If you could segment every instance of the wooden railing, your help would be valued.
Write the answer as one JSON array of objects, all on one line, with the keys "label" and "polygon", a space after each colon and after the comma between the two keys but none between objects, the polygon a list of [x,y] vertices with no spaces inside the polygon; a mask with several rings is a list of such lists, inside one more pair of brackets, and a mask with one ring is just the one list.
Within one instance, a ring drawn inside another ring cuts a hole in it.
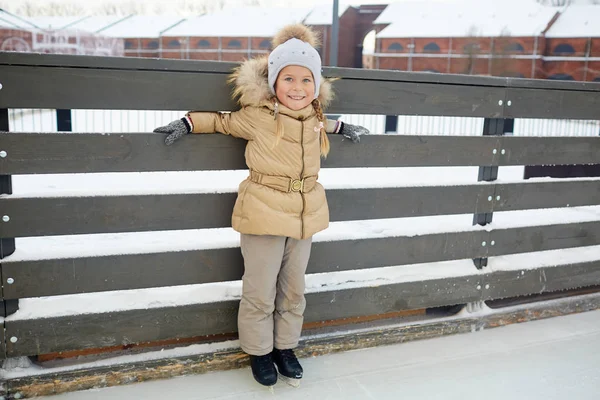
[{"label": "wooden railing", "polygon": [[[436,233],[314,242],[308,274],[455,260],[476,260],[462,273],[410,279],[390,284],[308,293],[306,323],[476,302],[598,285],[600,281],[600,253],[592,260],[521,266],[503,270],[486,268],[486,261],[496,256],[600,245],[600,215],[587,221],[546,224],[523,221],[522,226],[493,228],[493,212],[555,208],[556,214],[569,207],[600,205],[600,179],[495,182],[499,166],[600,163],[600,137],[502,137],[506,121],[515,117],[579,119],[600,118],[600,84],[326,68],[323,75],[342,77],[334,85],[337,96],[329,111],[333,113],[359,113],[486,117],[486,130],[481,137],[371,135],[355,146],[340,136],[331,136],[332,151],[322,168],[365,167],[480,166],[480,181],[473,184],[326,190],[332,221],[469,214],[486,229],[466,225],[462,231],[445,231],[443,225]],[[225,79],[234,64],[212,62],[0,53],[0,130],[0,172],[4,194],[0,196],[0,221],[2,297],[8,315],[18,307],[18,299],[240,280],[244,268],[239,248],[226,248],[32,259],[10,256],[19,237],[215,228],[229,227],[236,193],[115,194],[96,196],[31,197],[11,194],[11,176],[26,174],[222,170],[245,169],[243,141],[220,135],[190,135],[170,148],[163,145],[163,134],[11,133],[7,120],[7,108],[98,109],[152,109],[235,110]],[[0,342],[0,355],[7,358],[235,332],[238,300],[179,306],[43,317],[19,319],[19,310],[4,319],[4,338]]]}]

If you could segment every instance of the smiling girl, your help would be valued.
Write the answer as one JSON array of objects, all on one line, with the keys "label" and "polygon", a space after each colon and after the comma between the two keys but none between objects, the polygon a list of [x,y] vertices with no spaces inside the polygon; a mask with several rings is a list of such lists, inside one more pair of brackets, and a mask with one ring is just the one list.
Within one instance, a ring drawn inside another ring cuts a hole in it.
[{"label": "smiling girl", "polygon": [[219,132],[248,140],[245,156],[250,175],[240,184],[232,218],[232,228],[239,232],[244,265],[242,295],[238,316],[238,328],[241,347],[250,357],[253,376],[261,384],[271,386],[277,382],[277,373],[294,383],[303,376],[303,370],[293,351],[299,341],[306,302],[304,295],[305,284],[304,277],[309,258],[313,234],[328,228],[329,211],[323,186],[317,180],[321,157],[326,157],[330,149],[326,131],[342,134],[356,143],[361,135],[369,132],[363,127],[326,120],[322,110],[332,99],[331,83],[321,77],[321,59],[316,49],[317,41],[315,34],[306,26],[298,24],[285,27],[273,39],[274,50],[266,57],[244,61],[234,72],[231,79],[235,84],[234,96],[238,98],[241,110],[229,113],[190,112],[183,118],[154,130],[168,135],[165,140],[167,146],[188,133],[208,133]]}]

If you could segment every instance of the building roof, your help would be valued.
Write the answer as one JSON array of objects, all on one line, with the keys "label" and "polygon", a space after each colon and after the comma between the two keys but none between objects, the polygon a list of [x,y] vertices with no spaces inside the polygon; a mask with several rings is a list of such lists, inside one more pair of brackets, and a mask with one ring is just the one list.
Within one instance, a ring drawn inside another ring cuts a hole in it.
[{"label": "building roof", "polygon": [[378,33],[377,38],[426,37],[461,37],[484,36],[538,36],[545,30],[557,11],[555,8],[545,7],[537,3],[523,1],[515,4],[513,0],[505,0],[501,2],[490,0],[458,0],[452,2],[444,2],[433,0],[426,1],[408,1],[390,4],[376,20],[374,24],[391,24]]},{"label": "building roof", "polygon": [[272,37],[282,26],[292,23],[302,22],[310,10],[306,8],[278,8],[256,7],[246,7],[244,8],[228,9],[215,13],[188,19],[163,33],[164,36],[232,37]]},{"label": "building roof", "polygon": [[170,16],[143,16],[133,15],[126,18],[123,18],[115,23],[104,28],[99,29],[96,32],[109,37],[126,38],[158,38],[166,30],[185,20],[183,18]]},{"label": "building roof", "polygon": [[[329,5],[317,6],[313,8],[303,22],[308,25],[331,25],[333,18],[333,9],[332,5],[328,4]],[[345,11],[349,8],[349,6],[340,4],[338,8],[338,16],[341,17]]]},{"label": "building roof", "polygon": [[589,38],[593,37],[600,38],[600,5],[576,5],[567,7],[560,15],[556,22],[551,27],[546,34],[546,38],[575,38],[582,37]]},{"label": "building roof", "polygon": [[12,28],[27,29],[34,29],[38,27],[26,17],[18,16],[0,9],[0,27]]},{"label": "building roof", "polygon": [[63,29],[67,26],[86,18],[85,16],[78,15],[80,16],[42,16],[28,17],[29,20],[37,26],[42,29],[57,30]]},{"label": "building roof", "polygon": [[122,16],[89,16],[81,19],[70,24],[64,27],[67,29],[77,30],[81,30],[89,32],[97,32],[127,18],[128,18],[132,15]]}]

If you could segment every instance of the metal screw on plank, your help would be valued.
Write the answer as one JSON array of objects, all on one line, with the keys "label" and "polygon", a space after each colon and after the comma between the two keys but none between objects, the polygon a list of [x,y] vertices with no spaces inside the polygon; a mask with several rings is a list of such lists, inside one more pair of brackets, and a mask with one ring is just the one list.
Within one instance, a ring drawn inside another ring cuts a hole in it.
[{"label": "metal screw on plank", "polygon": [[0,156],[1,158],[5,158],[7,156],[7,152],[5,151],[0,151]]},{"label": "metal screw on plank", "polygon": [[14,336],[10,338],[11,343],[16,343],[18,340],[18,338]]},{"label": "metal screw on plank", "polygon": [[492,201],[492,196],[489,196],[488,199],[488,201]]},{"label": "metal screw on plank", "polygon": [[485,247],[487,243],[484,241],[482,243],[483,248],[484,247]]},{"label": "metal screw on plank", "polygon": [[500,107],[501,106],[503,105],[503,101],[501,100],[500,99],[498,103]]},{"label": "metal screw on plank", "polygon": [[497,154],[497,149],[493,149],[493,154]]},{"label": "metal screw on plank", "polygon": [[481,285],[478,285],[477,288],[477,290],[481,290]]},{"label": "metal screw on plank", "polygon": [[2,218],[2,219],[4,222],[8,222],[10,221],[10,217],[8,215],[4,215]]},{"label": "metal screw on plank", "polygon": [[512,105],[512,103],[509,99],[509,101],[507,101],[507,105],[510,106]]},{"label": "metal screw on plank", "polygon": [[503,155],[506,153],[505,149],[502,149],[501,151],[501,155],[502,153]]},{"label": "metal screw on plank", "polygon": [[485,286],[486,289],[489,289],[490,287],[489,283],[488,285],[487,283]]},{"label": "metal screw on plank", "polygon": [[1,90],[3,86],[0,82],[0,90]]},{"label": "metal screw on plank", "polygon": [[498,201],[502,198],[498,195],[497,197],[496,197],[497,202]]},{"label": "metal screw on plank", "polygon": [[495,245],[495,241],[491,241],[491,246],[494,246]]},{"label": "metal screw on plank", "polygon": [[8,284],[12,284],[14,283],[14,279],[12,278],[8,278],[7,281]]}]

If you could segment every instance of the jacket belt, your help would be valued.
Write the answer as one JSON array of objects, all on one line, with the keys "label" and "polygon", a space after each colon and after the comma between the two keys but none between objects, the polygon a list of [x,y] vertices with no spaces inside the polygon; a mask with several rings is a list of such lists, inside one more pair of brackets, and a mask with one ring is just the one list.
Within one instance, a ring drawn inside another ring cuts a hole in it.
[{"label": "jacket belt", "polygon": [[318,176],[309,176],[302,179],[294,179],[287,177],[262,174],[252,170],[250,170],[250,181],[284,192],[301,192],[303,193],[311,191],[314,187],[317,181]]}]

